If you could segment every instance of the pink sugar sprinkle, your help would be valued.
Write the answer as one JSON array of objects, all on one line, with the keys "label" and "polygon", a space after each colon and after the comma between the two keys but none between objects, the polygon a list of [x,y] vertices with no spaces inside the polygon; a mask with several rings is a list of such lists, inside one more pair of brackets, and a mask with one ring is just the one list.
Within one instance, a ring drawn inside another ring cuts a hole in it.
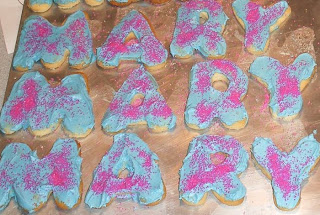
[{"label": "pink sugar sprinkle", "polygon": [[199,72],[196,74],[196,78],[199,80],[195,83],[198,89],[202,94],[206,92],[209,86],[211,86],[211,82],[210,77],[209,75],[205,73],[206,74],[200,73]]},{"label": "pink sugar sprinkle", "polygon": [[109,107],[110,111],[114,111],[118,110],[122,101],[118,99],[115,99],[110,103]]},{"label": "pink sugar sprinkle", "polygon": [[54,169],[54,170],[49,176],[49,182],[51,185],[58,186],[65,186],[67,182],[68,178],[66,174],[65,173],[65,172],[57,170],[59,169]]},{"label": "pink sugar sprinkle", "polygon": [[238,90],[240,89],[233,89],[229,91],[230,94],[226,99],[230,100],[231,103],[229,105],[234,108],[235,107],[237,107],[241,105],[241,100],[240,102],[241,96],[242,93]]},{"label": "pink sugar sprinkle", "polygon": [[[25,184],[25,189],[28,190],[35,190],[36,188],[40,186],[41,182],[41,180],[39,180],[39,172],[38,174],[37,169],[34,169],[36,173],[36,176],[33,172],[29,172],[24,176],[23,180]],[[27,167],[26,169],[28,169]]]},{"label": "pink sugar sprinkle", "polygon": [[177,35],[177,40],[176,38],[177,43],[179,46],[183,46],[189,43],[197,38],[197,32],[195,31],[191,31],[191,28],[190,31],[184,32]]},{"label": "pink sugar sprinkle", "polygon": [[233,177],[229,174],[235,171],[235,167],[229,164],[224,164],[213,166],[215,165],[211,164],[213,167],[211,171],[205,171],[197,172],[194,174],[188,177],[185,182],[184,191],[189,191],[193,189],[198,186],[201,187],[204,185],[209,183],[212,184],[218,181],[218,180],[223,182],[223,187],[224,185],[225,190],[229,190],[233,188],[230,177]]},{"label": "pink sugar sprinkle", "polygon": [[214,108],[209,104],[205,104],[205,102],[203,101],[199,103],[196,108],[196,114],[199,119],[199,122],[202,123],[203,123],[209,120],[211,115],[213,114],[214,110]]},{"label": "pink sugar sprinkle", "polygon": [[46,23],[36,23],[34,24],[36,31],[37,35],[41,37],[47,37],[52,34],[52,30],[50,26]]},{"label": "pink sugar sprinkle", "polygon": [[220,70],[221,71],[226,73],[227,74],[226,76],[230,75],[234,81],[236,81],[238,77],[237,78],[238,74],[237,69],[233,66],[231,62],[224,60],[215,60],[213,61],[212,62],[212,66],[213,66]]},{"label": "pink sugar sprinkle", "polygon": [[130,105],[126,105],[128,106],[124,107],[123,112],[123,116],[131,119],[137,119],[143,115],[142,111],[141,113],[139,107],[135,107]]},{"label": "pink sugar sprinkle", "polygon": [[0,173],[0,187],[2,188],[6,187],[9,182],[11,185],[11,180],[9,176],[8,176],[6,171],[4,170],[3,169]]},{"label": "pink sugar sprinkle", "polygon": [[251,29],[246,32],[246,43],[247,47],[252,46],[250,45],[254,44],[255,41],[261,41],[262,39],[259,34],[259,28],[253,28],[255,29]]},{"label": "pink sugar sprinkle", "polygon": [[117,194],[127,190],[132,191],[134,191],[134,187],[135,188],[139,190],[143,190],[148,189],[149,185],[145,177],[143,177],[136,175],[135,177],[129,176],[125,178],[121,179],[117,177],[117,176],[113,174],[111,169],[107,170],[109,171],[97,171],[96,179],[93,183],[91,187],[94,192],[98,194],[105,193],[103,192],[110,194]]},{"label": "pink sugar sprinkle", "polygon": [[130,81],[130,87],[129,85],[128,90],[139,89],[142,93],[146,93],[151,87],[151,81],[148,79],[139,79],[141,80],[137,79],[139,80],[134,80]]},{"label": "pink sugar sprinkle", "polygon": [[142,151],[139,151],[139,157],[143,158],[145,160],[143,164],[143,167],[147,167],[148,168],[152,167],[152,160],[150,155],[144,151],[140,150]]},{"label": "pink sugar sprinkle", "polygon": [[63,153],[64,154],[59,154],[58,157],[54,157],[56,158],[50,161],[51,163],[52,161],[51,165],[54,166],[53,172],[50,174],[49,179],[50,184],[54,185],[55,186],[67,187],[68,186],[69,176],[71,173],[71,168],[70,164],[68,160],[65,156],[67,155]]},{"label": "pink sugar sprinkle", "polygon": [[98,169],[96,177],[96,180],[92,183],[92,187],[91,188],[94,192],[100,194],[98,193],[103,193],[105,190],[107,180],[110,176],[106,171],[102,171]]},{"label": "pink sugar sprinkle", "polygon": [[291,175],[290,170],[291,172],[291,168],[289,163],[287,164],[282,163],[277,152],[275,152],[273,148],[269,147],[267,150],[267,154],[268,168],[271,169],[272,180],[275,182],[284,193],[284,197],[286,198],[292,190],[297,189],[295,186],[290,183]]},{"label": "pink sugar sprinkle", "polygon": [[170,109],[164,101],[159,101],[159,107],[152,110],[152,114],[153,116],[162,117],[166,119],[170,117],[171,117],[172,113],[171,109]]},{"label": "pink sugar sprinkle", "polygon": [[248,12],[246,17],[247,21],[251,24],[253,24],[258,21],[260,17],[259,10],[259,5],[255,4],[256,3],[249,2],[247,6],[248,6]]},{"label": "pink sugar sprinkle", "polygon": [[34,80],[30,79],[31,80],[26,80],[22,87],[24,93],[22,97],[18,98],[12,102],[14,104],[11,109],[10,111],[10,115],[13,121],[21,122],[25,118],[27,114],[35,108],[37,104],[37,98],[38,94],[37,89],[37,84]]},{"label": "pink sugar sprinkle", "polygon": [[283,101],[286,97],[291,96],[296,98],[301,95],[299,87],[299,82],[297,78],[289,74],[289,70],[285,68],[280,71],[279,79],[278,79],[277,83],[279,87],[277,90],[278,92],[278,99],[280,111],[281,112],[290,107],[294,104],[291,103],[283,102]]}]

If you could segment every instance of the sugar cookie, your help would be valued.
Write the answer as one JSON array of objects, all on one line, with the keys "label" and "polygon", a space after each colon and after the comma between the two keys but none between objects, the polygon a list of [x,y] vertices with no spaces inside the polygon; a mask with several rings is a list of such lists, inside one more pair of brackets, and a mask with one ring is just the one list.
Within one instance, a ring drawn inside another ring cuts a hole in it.
[{"label": "sugar cookie", "polygon": [[104,117],[102,122],[102,126],[105,131],[111,133],[118,132],[126,128],[130,125],[141,124],[146,124],[151,131],[156,132],[163,132],[174,128],[176,123],[176,118],[171,109],[167,104],[165,100],[158,90],[158,86],[152,75],[145,70],[143,66],[140,67],[132,72],[119,90],[114,96]]},{"label": "sugar cookie", "polygon": [[278,29],[281,24],[290,16],[291,11],[290,7],[286,1],[280,1],[265,9],[261,6],[253,1],[247,0],[237,0],[232,3],[233,10],[235,15],[237,19],[241,25],[245,30],[245,38],[244,45],[247,51],[253,54],[260,54],[265,53],[268,47],[270,35],[274,30]]},{"label": "sugar cookie", "polygon": [[49,154],[40,160],[36,153],[30,149],[27,145],[20,143],[12,143],[6,146],[1,154],[0,169],[1,176],[0,179],[0,210],[4,209],[9,203],[12,197],[14,197],[19,206],[30,213],[37,211],[45,204],[52,193],[58,207],[62,209],[71,209],[78,205],[81,201],[82,192],[81,169],[82,158],[80,156],[80,148],[74,140],[70,139],[58,139],[54,144]]},{"label": "sugar cookie", "polygon": [[[130,198],[139,204],[151,206],[159,203],[165,196],[166,192],[164,184],[162,180],[160,170],[158,164],[154,161],[159,159],[138,136],[134,134],[121,133],[114,136],[114,142],[109,152],[102,158],[101,162],[95,171],[93,180],[86,195],[85,202],[90,208],[100,208],[104,206],[108,206],[115,198],[119,198],[126,199]],[[120,173],[124,170],[128,170],[128,175],[125,177],[120,177]]]},{"label": "sugar cookie", "polygon": [[146,19],[140,12],[133,10],[125,17],[121,21],[118,25],[114,27],[104,44],[101,47],[97,48],[97,64],[103,68],[108,68],[117,67],[121,60],[136,60],[144,64],[147,68],[152,69],[157,69],[164,66],[168,55],[167,51],[160,42],[160,41],[156,39]]},{"label": "sugar cookie", "polygon": [[[242,102],[241,101],[247,92],[248,80],[247,76],[232,62],[225,60],[213,60],[213,61],[197,63],[191,68],[190,79],[189,94],[185,114],[185,121],[188,127],[195,129],[205,129],[209,127],[214,119],[214,118],[218,118],[225,127],[231,129],[241,129],[247,124],[248,118],[247,112]],[[229,82],[229,86],[225,92],[221,92],[212,86],[215,81]]]},{"label": "sugar cookie", "polygon": [[314,138],[313,133],[305,138],[301,139],[295,147],[290,153],[282,152],[276,147],[270,139],[266,138],[257,137],[252,145],[251,151],[255,162],[264,174],[270,179],[273,190],[273,194],[275,205],[282,210],[293,210],[300,203],[301,195],[301,185],[303,181],[309,177],[309,173],[319,161],[320,155],[320,150],[319,143]]},{"label": "sugar cookie", "polygon": [[45,19],[40,16],[29,16],[24,23],[21,33],[17,49],[13,59],[13,67],[19,71],[25,71],[32,68],[35,62],[41,61],[44,66],[51,69],[54,69],[58,67],[68,58],[69,64],[72,68],[79,69],[84,68],[96,60],[93,52],[92,39],[88,23],[84,13],[81,10],[69,16],[63,26],[59,27],[54,26]]},{"label": "sugar cookie", "polygon": [[28,129],[34,136],[43,136],[52,133],[59,125],[61,121],[64,129],[70,137],[84,137],[88,135],[94,126],[94,119],[92,103],[87,91],[87,86],[83,77],[79,74],[70,75],[64,78],[59,86],[55,87],[51,87],[44,76],[37,72],[30,72],[24,74],[14,85],[10,95],[8,99],[5,103],[1,111],[0,122],[1,131],[6,134],[11,134],[22,129]]},{"label": "sugar cookie", "polygon": [[232,206],[241,204],[243,201],[246,193],[246,189],[239,179],[239,175],[247,168],[249,156],[247,152],[237,140],[230,136],[202,135],[193,139],[189,146],[188,153],[183,162],[183,166],[180,170],[180,180],[179,187],[180,197],[186,204],[193,205],[197,205],[204,204],[207,196],[207,192],[212,191],[219,201],[225,204]]},{"label": "sugar cookie", "polygon": [[[192,56],[195,50],[199,51],[204,57],[211,58],[220,58],[224,56],[226,52],[226,43],[222,35],[225,26],[228,19],[220,4],[215,1],[209,0],[191,0],[181,4],[183,5],[178,10],[176,25],[172,42],[170,46],[170,51],[173,56],[179,58],[188,58]],[[206,22],[202,24],[200,22],[200,18],[204,18]]]},{"label": "sugar cookie", "polygon": [[269,104],[270,110],[274,118],[279,118],[288,121],[293,120],[298,114],[301,111],[303,102],[301,92],[306,86],[309,83],[316,68],[316,64],[313,58],[310,54],[304,53],[299,55],[292,64],[288,66],[284,66],[277,60],[267,56],[259,57],[251,64],[249,72],[256,77],[258,81],[268,88],[271,98]]}]

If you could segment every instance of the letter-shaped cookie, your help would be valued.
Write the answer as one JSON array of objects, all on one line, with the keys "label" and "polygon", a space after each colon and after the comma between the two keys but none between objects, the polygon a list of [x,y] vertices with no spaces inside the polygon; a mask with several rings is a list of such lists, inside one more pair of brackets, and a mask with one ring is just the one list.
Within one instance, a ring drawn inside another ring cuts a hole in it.
[{"label": "letter-shaped cookie", "polygon": [[128,127],[129,125],[140,124],[147,124],[149,129],[155,132],[160,132],[172,129],[175,127],[176,120],[175,116],[163,97],[158,90],[158,86],[152,75],[145,70],[143,66],[134,70],[115,95],[102,121],[102,126],[105,131],[110,133],[117,132]]},{"label": "letter-shaped cookie", "polygon": [[92,102],[88,94],[85,80],[81,75],[77,74],[70,75],[64,78],[59,86],[55,87],[51,87],[44,76],[37,72],[30,72],[24,74],[14,85],[10,95],[8,99],[5,103],[2,109],[0,119],[0,127],[2,132],[6,134],[11,134],[21,129],[28,129],[34,136],[44,136],[54,131],[59,125],[61,120],[66,133],[73,137],[86,137],[90,132],[94,125],[94,119],[92,106]]},{"label": "letter-shaped cookie", "polygon": [[[109,3],[115,6],[121,7],[126,6],[132,3],[140,1],[141,0],[107,0]],[[100,5],[105,1],[103,0],[85,0],[86,3],[91,6],[96,6]],[[149,2],[153,4],[162,4],[170,0],[149,0],[146,2]]]},{"label": "letter-shaped cookie", "polygon": [[104,68],[110,68],[119,66],[119,60],[136,60],[142,63],[147,67],[153,68],[155,69],[163,66],[166,61],[168,55],[167,51],[159,41],[155,37],[146,19],[140,12],[133,10],[125,17],[121,21],[118,25],[114,27],[104,44],[103,43],[102,47],[97,48],[97,61],[98,65]]},{"label": "letter-shaped cookie", "polygon": [[[95,170],[93,180],[86,195],[85,202],[90,208],[100,208],[104,206],[108,206],[114,198],[118,198],[131,199],[140,204],[149,206],[157,204],[164,198],[166,193],[159,167],[155,161],[158,160],[157,155],[150,150],[147,145],[136,134],[128,134],[122,133],[114,136],[114,142],[110,150],[102,159],[100,164]],[[129,171],[127,177],[121,177],[121,173],[125,170]]]},{"label": "letter-shaped cookie", "polygon": [[250,65],[249,73],[253,74],[257,79],[261,83],[268,88],[271,98],[269,104],[270,110],[274,118],[280,118],[287,121],[294,119],[298,114],[301,111],[303,102],[301,92],[310,81],[317,65],[310,54],[305,53],[298,56],[292,64],[288,66],[283,66],[280,62],[273,58],[264,56],[263,57],[259,57]]},{"label": "letter-shaped cookie", "polygon": [[81,167],[82,159],[79,155],[80,149],[75,141],[71,139],[58,139],[54,144],[49,154],[40,160],[36,153],[30,149],[27,145],[20,143],[12,143],[6,146],[1,155],[0,168],[0,210],[3,210],[9,203],[13,196],[22,209],[26,210],[31,213],[40,209],[47,201],[52,192],[56,203],[61,209],[71,209],[80,203],[82,194]]},{"label": "letter-shaped cookie", "polygon": [[[245,108],[241,100],[247,94],[248,77],[233,63],[226,60],[213,60],[213,61],[198,63],[192,67],[190,77],[189,90],[190,90],[185,113],[185,122],[190,128],[197,129],[204,129],[210,126],[214,118],[219,118],[224,126],[230,129],[239,129],[245,127],[248,120],[248,116]],[[212,83],[216,81],[222,81],[229,82],[228,88],[224,93],[214,88]]]},{"label": "letter-shaped cookie", "polygon": [[50,9],[53,3],[53,2],[57,4],[59,8],[63,9],[67,9],[73,7],[78,4],[79,4],[80,0],[27,0],[27,4],[30,9],[35,12],[44,12]]},{"label": "letter-shaped cookie", "polygon": [[13,60],[13,66],[16,70],[25,71],[32,68],[35,62],[41,60],[44,66],[51,69],[58,68],[68,57],[69,65],[73,68],[80,69],[89,65],[95,58],[93,51],[91,33],[85,15],[82,11],[79,11],[69,16],[63,26],[59,27],[54,26],[45,19],[40,16],[30,16],[24,23],[19,41],[18,48]]},{"label": "letter-shaped cookie", "polygon": [[238,177],[247,167],[249,157],[247,152],[237,140],[230,136],[202,135],[193,139],[189,146],[188,153],[183,162],[183,166],[180,170],[180,181],[179,186],[180,198],[186,203],[190,205],[197,205],[204,204],[207,196],[207,192],[212,191],[219,201],[228,205],[237,205],[242,203],[246,194],[246,190],[244,186],[241,182]]},{"label": "letter-shaped cookie", "polygon": [[309,173],[317,163],[319,161],[320,151],[319,143],[314,138],[313,133],[305,138],[301,139],[295,147],[290,153],[282,152],[276,147],[270,139],[266,138],[257,137],[252,145],[251,151],[255,161],[261,170],[271,181],[275,205],[282,210],[292,210],[299,204],[301,195],[301,183],[309,177]]},{"label": "letter-shaped cookie", "polygon": [[253,54],[261,54],[266,51],[268,47],[270,34],[280,26],[289,16],[291,12],[291,9],[286,1],[281,1],[265,9],[261,6],[253,1],[247,0],[235,0],[232,5],[234,13],[237,19],[241,25],[245,30],[245,39],[244,44],[247,51]]},{"label": "letter-shaped cookie", "polygon": [[[221,35],[228,19],[220,4],[212,0],[191,0],[186,2],[179,8],[178,12],[176,25],[172,42],[170,46],[170,51],[173,57],[186,58],[193,56],[194,50],[198,50],[204,57],[213,58],[223,57],[226,52],[226,43],[224,39]],[[200,21],[200,17],[208,20],[201,25]]]}]

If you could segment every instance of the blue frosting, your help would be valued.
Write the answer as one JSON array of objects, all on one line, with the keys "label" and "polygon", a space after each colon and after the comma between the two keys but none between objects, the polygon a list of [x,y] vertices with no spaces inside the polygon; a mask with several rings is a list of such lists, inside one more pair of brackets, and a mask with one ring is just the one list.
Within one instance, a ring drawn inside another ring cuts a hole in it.
[{"label": "blue frosting", "polygon": [[48,65],[57,63],[59,67],[66,56],[66,53],[69,53],[69,62],[70,66],[79,69],[84,67],[95,61],[95,57],[93,52],[92,39],[88,23],[84,14],[82,11],[77,11],[68,18],[63,26],[59,27],[54,26],[45,19],[40,16],[31,16],[27,18],[22,29],[19,42],[18,48],[13,60],[13,68],[20,70],[27,70],[32,68],[35,62],[40,60]]},{"label": "blue frosting", "polygon": [[[191,68],[190,79],[189,95],[185,112],[185,121],[188,126],[193,128],[204,129],[210,126],[214,118],[219,118],[222,123],[226,126],[229,127],[240,121],[245,120],[244,126],[247,122],[248,118],[247,112],[241,100],[247,92],[248,80],[247,76],[236,65],[229,61],[225,60],[213,60],[213,61],[197,63]],[[217,91],[212,85],[212,78],[216,73],[223,75],[229,80],[229,87],[225,92]]]},{"label": "blue frosting", "polygon": [[30,72],[24,74],[14,85],[10,95],[8,99],[5,103],[2,109],[0,119],[0,127],[2,132],[6,134],[11,134],[21,129],[25,129],[29,128],[32,133],[38,136],[45,135],[55,130],[59,124],[62,119],[62,124],[66,131],[70,132],[70,136],[82,137],[87,135],[94,126],[94,119],[92,103],[87,91],[86,83],[82,76],[78,74],[69,75],[62,80],[60,86],[55,87],[51,87],[44,76],[37,72]]},{"label": "blue frosting", "polygon": [[[168,106],[165,100],[158,90],[158,86],[152,75],[145,70],[143,66],[140,67],[132,72],[119,90],[115,95],[102,121],[101,125],[106,132],[117,132],[128,127],[130,125],[146,123],[151,130],[156,131],[163,131],[173,129],[176,123],[176,118],[172,111]],[[132,104],[132,101],[136,95],[142,95],[143,99],[141,104],[136,106]]]},{"label": "blue frosting", "polygon": [[80,150],[74,140],[70,139],[58,139],[53,146],[49,154],[40,160],[36,153],[32,151],[27,145],[20,143],[11,143],[2,151],[0,165],[1,178],[0,179],[0,210],[4,210],[13,196],[15,200],[25,211],[33,212],[39,209],[48,199],[52,191],[55,200],[63,204],[68,208],[72,208],[81,201],[81,192],[80,188],[81,178],[81,168],[82,158],[78,156]]},{"label": "blue frosting", "polygon": [[273,144],[272,140],[267,138],[257,137],[252,145],[251,152],[258,164],[270,174],[276,206],[280,209],[287,210],[293,210],[299,203],[301,192],[301,183],[309,177],[309,173],[314,165],[315,165],[320,156],[320,151],[319,142],[315,139],[313,133],[305,138],[301,139],[295,147],[290,153],[282,152]]},{"label": "blue frosting", "polygon": [[[141,13],[137,11],[133,10],[125,17],[121,21],[118,25],[114,27],[102,47],[97,48],[97,57],[98,65],[105,67],[114,67],[118,66],[120,60],[136,60],[150,67],[165,63],[168,55],[167,51],[159,41],[155,37],[147,21]],[[131,33],[135,34],[136,40],[132,40],[125,43],[127,36]]]},{"label": "blue frosting", "polygon": [[[246,33],[245,38],[245,46],[248,51],[252,53],[256,52],[261,53],[265,51],[267,47],[269,38],[271,32],[278,28],[279,26],[289,15],[291,10],[286,1],[281,1],[265,9],[261,6],[254,2],[249,0],[237,0],[232,3],[233,10],[237,18],[241,24],[245,29]],[[281,22],[279,22],[279,18],[283,18]],[[288,9],[289,13],[286,13]]]},{"label": "blue frosting", "polygon": [[[107,205],[109,203],[115,198],[122,198],[126,199],[130,198],[140,204],[147,205],[158,202],[165,196],[165,188],[161,176],[160,170],[155,160],[158,160],[157,155],[153,153],[143,141],[135,134],[128,134],[122,133],[114,136],[114,142],[110,150],[102,159],[99,165],[95,170],[93,180],[86,195],[85,202],[90,208],[100,208]],[[129,173],[127,178],[119,178],[118,176],[122,170],[127,169]]]},{"label": "blue frosting", "polygon": [[[57,4],[59,8],[67,8],[72,7],[76,5],[81,1],[79,0],[28,0],[28,7],[32,10],[36,12],[44,12],[50,8],[52,6],[53,2]],[[40,8],[42,9],[38,8],[41,7],[43,6],[46,8]],[[37,8],[34,7],[37,6]]]},{"label": "blue frosting", "polygon": [[32,6],[35,5],[52,5],[52,4],[54,0],[29,0],[28,3],[28,4]]},{"label": "blue frosting", "polygon": [[312,75],[315,68],[316,64],[312,56],[307,53],[303,53],[298,56],[292,64],[288,66],[284,66],[277,60],[267,56],[259,57],[252,63],[250,67],[249,72],[258,78],[258,80],[267,86],[270,93],[271,98],[269,104],[272,113],[276,116],[281,118],[285,117],[294,116],[298,114],[301,110],[303,102],[301,95],[301,91],[300,86],[303,81],[309,79]]},{"label": "blue frosting", "polygon": [[[179,172],[180,176],[179,190],[180,192],[180,198],[192,204],[198,204],[200,200],[204,198],[205,194],[209,191],[214,191],[219,196],[230,202],[240,200],[244,198],[246,194],[246,189],[239,179],[238,176],[247,168],[249,156],[247,152],[237,140],[230,136],[202,135],[192,140],[189,146],[188,153],[183,162],[183,165]],[[223,153],[227,155],[224,161],[216,164],[212,162],[211,156],[217,153]]]},{"label": "blue frosting", "polygon": [[[170,46],[170,51],[173,56],[185,58],[194,54],[194,50],[198,50],[204,57],[220,57],[225,55],[226,51],[226,43],[224,39],[221,35],[228,19],[220,4],[214,1],[208,0],[196,0],[198,1],[191,0],[182,4],[178,11],[176,25],[172,42]],[[204,24],[200,24],[200,12],[208,14],[208,19]]]}]

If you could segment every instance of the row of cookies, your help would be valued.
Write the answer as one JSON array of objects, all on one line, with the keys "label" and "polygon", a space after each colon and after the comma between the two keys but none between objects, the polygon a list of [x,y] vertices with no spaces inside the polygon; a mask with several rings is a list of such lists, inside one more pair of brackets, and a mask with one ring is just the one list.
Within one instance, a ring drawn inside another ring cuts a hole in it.
[{"label": "row of cookies", "polygon": [[[62,80],[59,86],[53,87],[48,83],[45,77],[38,72],[27,72],[15,84],[8,99],[2,109],[0,119],[0,126],[2,133],[11,134],[21,129],[29,129],[34,136],[42,136],[52,133],[59,125],[61,121],[66,132],[70,137],[86,137],[95,126],[92,103],[88,93],[87,84],[82,75],[78,74],[69,75]],[[217,117],[227,129],[240,129],[245,127],[249,118],[245,107],[242,101],[247,92],[248,84],[248,78],[244,72],[232,62],[227,60],[213,60],[211,61],[198,63],[193,66],[190,73],[190,79],[189,94],[185,110],[185,123],[190,128],[199,130],[208,129]],[[133,70],[127,79],[113,97],[101,123],[102,129],[108,133],[115,133],[123,131],[129,126],[137,124],[146,124],[151,131],[160,132],[174,129],[176,122],[176,117],[160,92],[156,79],[142,67]],[[269,107],[273,117],[288,121],[292,120],[297,117],[303,106],[301,92],[310,81],[315,71],[316,64],[311,55],[305,53],[298,56],[290,66],[283,66],[278,60],[268,57],[258,57],[251,65],[249,71],[257,80],[268,88],[270,95]],[[215,89],[212,83],[218,81],[228,81],[229,85],[225,92]]]},{"label": "row of cookies", "polygon": [[[57,206],[63,209],[70,209],[75,207],[81,202],[82,192],[81,167],[82,159],[79,145],[73,139],[58,139],[53,146],[49,154],[41,159],[26,145],[21,143],[12,143],[6,146],[1,155],[0,168],[1,175],[0,192],[2,197],[0,203],[0,210],[5,208],[13,197],[22,209],[32,213],[39,210],[47,201],[52,192]],[[99,208],[108,206],[115,198],[130,199],[143,205],[152,206],[158,204],[166,195],[165,185],[162,179],[159,167],[155,161],[159,159],[137,135],[128,133],[114,135],[114,142],[110,150],[103,158],[94,172],[92,182],[86,194],[85,203],[91,208]],[[232,206],[241,204],[244,200],[246,193],[246,188],[239,179],[240,174],[247,169],[249,157],[247,152],[239,141],[230,136],[202,135],[194,138],[189,145],[188,153],[179,172],[180,178],[179,187],[180,199],[188,205],[199,205],[205,202],[208,192],[212,192],[217,199],[223,203]],[[257,137],[252,145],[251,151],[253,161],[272,182],[273,193],[275,205],[282,210],[292,210],[300,203],[302,182],[309,177],[309,173],[320,160],[320,146],[312,134],[300,140],[290,153],[281,152],[269,138]]]},{"label": "row of cookies", "polygon": [[[54,26],[40,16],[31,16],[25,22],[21,34],[17,51],[13,60],[13,66],[16,70],[25,71],[32,68],[33,64],[40,60],[45,67],[53,69],[59,67],[69,55],[69,63],[72,68],[81,69],[95,61],[95,56],[93,52],[91,32],[85,16],[80,10],[70,16],[61,27]],[[178,11],[176,25],[170,47],[170,51],[173,57],[186,58],[193,56],[195,50],[199,51],[205,58],[219,58],[224,57],[226,50],[226,42],[222,35],[228,18],[220,4],[214,1],[206,0],[192,0],[182,4]],[[168,57],[167,51],[156,37],[144,15],[134,10],[129,13],[115,26],[102,46],[97,49],[97,64],[104,68],[118,67],[120,60],[136,60],[151,69],[158,69],[164,65]],[[245,48],[251,53],[260,54],[266,51],[269,41],[270,33],[276,29],[288,18],[291,10],[286,1],[281,1],[266,9],[259,5],[248,0],[237,0],[232,4],[236,18],[245,30]],[[201,23],[202,18],[206,19],[205,23]]]}]

